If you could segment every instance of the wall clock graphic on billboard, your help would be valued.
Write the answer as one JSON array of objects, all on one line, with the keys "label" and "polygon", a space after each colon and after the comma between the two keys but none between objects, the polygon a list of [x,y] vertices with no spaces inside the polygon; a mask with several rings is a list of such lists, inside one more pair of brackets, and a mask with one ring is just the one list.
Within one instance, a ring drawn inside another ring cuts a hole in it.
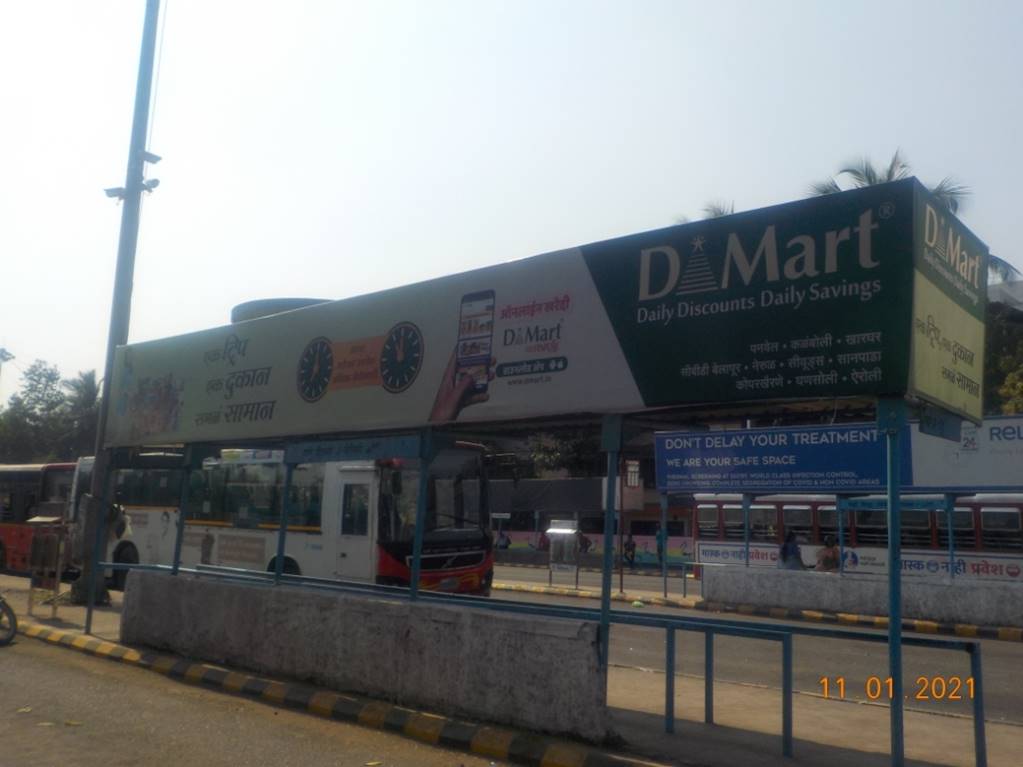
[{"label": "wall clock graphic on billboard", "polygon": [[326,337],[318,337],[309,342],[302,353],[299,361],[297,373],[297,388],[302,399],[308,402],[316,402],[325,394],[329,386],[333,372],[334,356],[331,342]]},{"label": "wall clock graphic on billboard", "polygon": [[394,326],[387,334],[381,351],[380,364],[381,381],[384,388],[391,393],[399,393],[405,391],[415,380],[421,368],[423,357],[423,337],[417,326],[408,322],[403,322]]}]

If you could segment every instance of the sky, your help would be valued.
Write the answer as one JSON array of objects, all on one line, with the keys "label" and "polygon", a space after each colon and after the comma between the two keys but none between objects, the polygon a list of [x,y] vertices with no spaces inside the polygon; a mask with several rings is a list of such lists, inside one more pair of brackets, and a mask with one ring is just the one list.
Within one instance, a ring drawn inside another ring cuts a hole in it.
[{"label": "sky", "polygon": [[[697,219],[708,201],[734,202],[737,212],[805,197],[810,185],[864,155],[883,165],[898,148],[928,185],[950,174],[973,190],[960,217],[994,252],[1023,270],[1023,249],[1015,236],[1023,165],[1019,136],[1023,115],[1023,2],[818,2],[492,1],[164,0],[148,149],[164,159],[147,170],[161,185],[144,201],[135,273],[130,341],[142,341],[227,324],[232,306],[257,297],[298,296],[338,299],[672,224],[682,215]],[[0,65],[4,108],[0,114],[0,345],[16,357],[0,369],[0,403],[19,388],[22,373],[36,358],[57,365],[64,377],[103,367],[121,210],[102,190],[124,184],[144,9],[143,0],[0,3]]]}]

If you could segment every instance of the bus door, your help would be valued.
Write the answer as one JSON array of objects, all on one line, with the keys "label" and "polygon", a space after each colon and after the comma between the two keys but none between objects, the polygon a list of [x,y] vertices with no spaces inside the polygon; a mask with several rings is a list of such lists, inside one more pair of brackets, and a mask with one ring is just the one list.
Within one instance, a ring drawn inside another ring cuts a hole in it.
[{"label": "bus door", "polygon": [[377,506],[376,472],[372,470],[358,470],[339,468],[338,518],[337,577],[373,581],[376,570],[376,514],[371,512]]}]

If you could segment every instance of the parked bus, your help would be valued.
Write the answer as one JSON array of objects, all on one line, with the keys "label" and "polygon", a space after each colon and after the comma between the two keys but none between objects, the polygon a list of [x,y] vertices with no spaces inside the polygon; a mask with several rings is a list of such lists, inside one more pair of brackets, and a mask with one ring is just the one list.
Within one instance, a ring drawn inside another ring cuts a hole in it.
[{"label": "parked bus", "polygon": [[[403,586],[410,584],[419,466],[415,459],[299,464],[292,474],[283,572],[322,578],[349,579]],[[181,565],[207,564],[270,571],[276,570],[276,548],[284,490],[283,451],[225,448],[217,458],[206,458],[201,469],[189,473]],[[441,451],[430,464],[420,583],[422,589],[489,594],[494,574],[483,452],[468,445]],[[112,474],[112,496],[120,509],[107,538],[106,561],[157,564],[171,564],[181,495],[181,469],[147,468],[119,469]],[[119,588],[124,579],[108,572]]]},{"label": "parked bus", "polygon": [[[957,576],[1023,580],[1023,494],[977,494],[957,497],[953,516],[954,571]],[[750,565],[775,565],[778,548],[789,531],[795,532],[805,564],[812,565],[827,535],[838,539],[838,518],[835,495],[790,495],[756,496],[751,505],[749,517]],[[741,494],[696,494],[690,503],[671,506],[668,516],[690,520],[696,557],[702,563],[745,564],[744,527]],[[948,553],[948,521],[941,496],[902,496],[933,501],[932,509],[902,508],[900,537],[904,573],[908,575],[948,575],[950,567]],[[843,520],[846,571],[854,572],[882,572],[886,569],[888,534],[885,498],[876,496],[869,508],[846,509]],[[633,517],[632,526],[648,525],[659,517],[659,509],[650,505],[646,511]]]},{"label": "parked bus", "polygon": [[0,570],[28,572],[33,530],[27,521],[35,517],[55,517],[63,522],[75,467],[74,463],[56,463],[50,464],[15,465],[0,465]]}]

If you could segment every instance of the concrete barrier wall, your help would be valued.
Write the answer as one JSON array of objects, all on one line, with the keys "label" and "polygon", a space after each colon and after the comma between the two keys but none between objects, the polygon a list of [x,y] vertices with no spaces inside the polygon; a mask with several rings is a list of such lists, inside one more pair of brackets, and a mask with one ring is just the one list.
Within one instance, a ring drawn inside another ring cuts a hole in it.
[{"label": "concrete barrier wall", "polygon": [[189,657],[307,681],[336,690],[362,694],[439,713],[603,741],[609,734],[605,672],[598,663],[598,626],[594,623],[526,616],[280,586],[242,584],[184,575],[131,571],[124,595],[121,642],[172,651]]},{"label": "concrete barrier wall", "polygon": [[[703,574],[703,596],[706,601],[884,616],[888,615],[888,581],[885,575],[850,575],[780,570],[757,567],[707,567]],[[903,578],[902,583],[903,616],[907,618],[988,626],[1023,627],[1023,585],[972,581],[964,579],[931,581],[920,578]]]}]

